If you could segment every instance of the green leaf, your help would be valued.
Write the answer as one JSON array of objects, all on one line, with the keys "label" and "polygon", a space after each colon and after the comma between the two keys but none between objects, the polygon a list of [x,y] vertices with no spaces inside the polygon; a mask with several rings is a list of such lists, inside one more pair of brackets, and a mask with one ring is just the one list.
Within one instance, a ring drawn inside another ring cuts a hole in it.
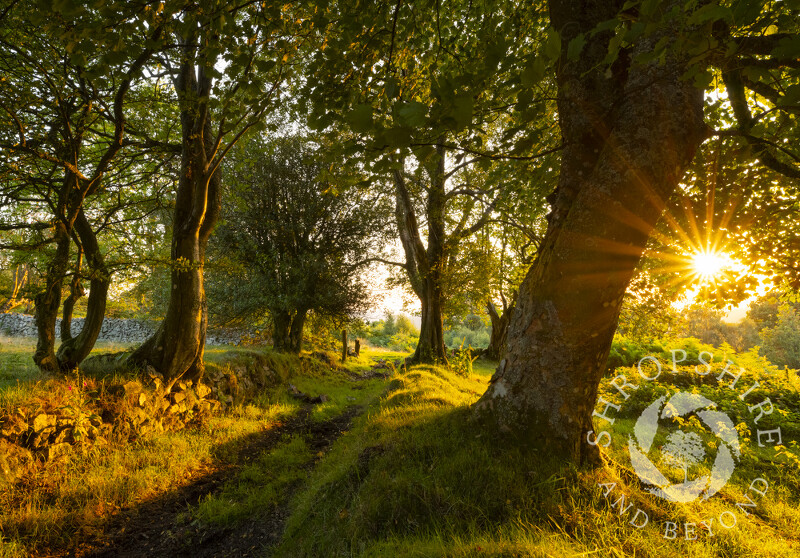
[{"label": "green leaf", "polygon": [[347,121],[355,132],[362,133],[367,132],[372,127],[373,121],[373,110],[371,105],[367,104],[359,104],[354,106],[352,110],[348,114],[346,118]]},{"label": "green leaf", "polygon": [[401,124],[410,127],[422,127],[426,121],[427,107],[423,104],[416,101],[411,102],[395,104],[398,119]]},{"label": "green leaf", "polygon": [[736,25],[741,26],[749,24],[755,21],[759,16],[761,12],[763,2],[760,0],[738,0],[733,5],[733,19]]},{"label": "green leaf", "polygon": [[546,72],[546,64],[543,58],[537,56],[533,61],[526,66],[521,75],[521,82],[523,87],[529,88],[537,84],[543,79]]},{"label": "green leaf", "polygon": [[399,91],[399,81],[395,78],[389,78],[386,82],[385,91],[388,98],[392,99],[396,97]]},{"label": "green leaf", "polygon": [[792,105],[800,103],[800,84],[796,84],[788,87],[785,92],[784,96],[781,98],[780,103],[782,105]]},{"label": "green leaf", "polygon": [[462,95],[459,95],[454,99],[453,108],[451,115],[455,121],[457,130],[463,129],[471,123],[473,111],[473,97],[467,93]]},{"label": "green leaf", "polygon": [[794,34],[794,36],[781,39],[778,46],[771,52],[772,56],[779,57],[797,58],[800,57],[800,36]]},{"label": "green leaf", "polygon": [[570,40],[567,51],[567,55],[570,60],[574,60],[578,59],[586,43],[585,35],[582,33]]},{"label": "green leaf", "polygon": [[546,38],[543,47],[543,53],[546,58],[550,60],[557,60],[560,54],[561,48],[561,42],[559,34],[554,28],[551,27],[546,30]]},{"label": "green leaf", "polygon": [[266,73],[273,69],[276,64],[275,60],[269,59],[271,60],[258,60],[254,63],[256,67],[259,72]]}]

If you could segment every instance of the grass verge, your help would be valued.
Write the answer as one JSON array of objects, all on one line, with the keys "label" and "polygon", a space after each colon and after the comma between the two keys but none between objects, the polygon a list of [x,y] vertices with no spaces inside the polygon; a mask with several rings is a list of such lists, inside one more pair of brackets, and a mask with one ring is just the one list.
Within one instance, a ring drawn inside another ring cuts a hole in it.
[{"label": "grass verge", "polygon": [[[486,375],[463,378],[439,367],[419,366],[394,378],[386,395],[358,419],[351,431],[340,439],[315,470],[306,487],[295,498],[278,556],[409,556],[643,556],[662,557],[713,556],[736,557],[767,556],[795,557],[800,551],[800,520],[796,491],[800,471],[787,461],[773,462],[762,459],[752,472],[775,478],[775,486],[748,516],[735,506],[744,501],[752,478],[746,474],[735,476],[710,504],[671,504],[644,491],[637,477],[614,452],[606,455],[607,466],[596,470],[584,470],[555,462],[531,449],[514,445],[495,432],[472,422],[469,407],[485,389]],[[730,509],[737,513],[736,529],[713,527],[713,536],[699,524]],[[639,530],[629,524],[637,507],[649,513],[650,524]],[[667,520],[679,525],[675,539],[664,537]],[[686,525],[693,523],[697,538],[693,541]],[[607,498],[604,493],[614,483]]]}]

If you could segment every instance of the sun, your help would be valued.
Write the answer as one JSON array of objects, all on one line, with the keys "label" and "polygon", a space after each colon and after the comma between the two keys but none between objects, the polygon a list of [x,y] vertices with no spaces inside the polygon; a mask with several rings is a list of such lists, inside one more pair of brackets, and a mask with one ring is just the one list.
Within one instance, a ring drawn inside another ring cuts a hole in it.
[{"label": "sun", "polygon": [[703,250],[702,249],[694,252],[691,256],[691,267],[695,275],[704,282],[712,281],[723,274],[733,263],[730,256],[722,252],[710,250]]}]

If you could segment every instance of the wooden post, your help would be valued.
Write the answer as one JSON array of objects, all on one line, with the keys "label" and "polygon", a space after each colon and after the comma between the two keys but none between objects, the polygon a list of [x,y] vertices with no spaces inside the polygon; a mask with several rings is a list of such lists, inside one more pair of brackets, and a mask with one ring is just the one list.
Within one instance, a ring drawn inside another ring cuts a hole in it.
[{"label": "wooden post", "polygon": [[358,357],[360,356],[360,347],[361,349],[360,339],[356,338],[355,343],[355,356]]},{"label": "wooden post", "polygon": [[348,343],[348,339],[347,330],[343,328],[342,331],[342,353],[341,360],[343,364],[346,360],[347,356]]}]

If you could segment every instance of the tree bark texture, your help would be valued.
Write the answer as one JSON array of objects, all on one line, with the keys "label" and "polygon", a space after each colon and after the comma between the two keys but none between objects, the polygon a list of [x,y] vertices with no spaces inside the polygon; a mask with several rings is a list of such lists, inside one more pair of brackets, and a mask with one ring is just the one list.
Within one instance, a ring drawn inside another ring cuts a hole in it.
[{"label": "tree bark texture", "polygon": [[35,296],[35,311],[34,320],[37,330],[37,344],[33,359],[41,371],[48,373],[55,373],[60,369],[55,353],[55,327],[61,300],[61,292],[64,279],[69,263],[70,240],[66,225],[60,221],[56,221],[54,234],[55,252],[46,268],[44,289]]},{"label": "tree bark texture", "polygon": [[273,348],[278,351],[299,354],[302,349],[303,334],[303,330],[307,314],[307,310],[298,310],[294,315],[284,310],[278,309],[274,309],[270,312],[273,322]]},{"label": "tree bark texture", "polygon": [[[561,33],[562,57],[558,74],[559,123],[565,145],[558,187],[550,199],[552,207],[547,231],[536,259],[522,283],[508,334],[508,353],[495,372],[489,388],[476,406],[476,411],[527,442],[576,462],[597,462],[598,450],[587,442],[587,432],[593,429],[591,417],[619,314],[622,299],[650,233],[707,132],[702,116],[703,92],[681,78],[687,66],[671,55],[661,64],[636,65],[628,62],[640,53],[649,52],[661,36],[670,37],[670,28],[639,40],[630,52],[621,52],[609,75],[601,62],[608,51],[609,33],[589,34],[598,23],[615,17],[623,2],[579,2],[568,0],[550,1],[551,24]],[[568,61],[564,55],[570,40],[583,32],[588,40],[579,58]]]},{"label": "tree bark texture", "polygon": [[[497,309],[491,301],[487,301],[487,310],[489,314],[492,328],[489,344],[484,354],[489,358],[493,360],[499,360],[505,356],[507,343],[507,337],[510,321],[514,311],[515,305],[514,301],[509,307],[504,304],[502,314],[498,313]],[[514,299],[517,298],[515,293]]]},{"label": "tree bark texture", "polygon": [[62,316],[60,327],[61,342],[72,340],[71,328],[75,305],[85,294],[85,290],[82,283],[81,272],[83,257],[83,253],[80,249],[76,259],[73,277],[70,283],[70,290],[69,294],[63,303]]}]

